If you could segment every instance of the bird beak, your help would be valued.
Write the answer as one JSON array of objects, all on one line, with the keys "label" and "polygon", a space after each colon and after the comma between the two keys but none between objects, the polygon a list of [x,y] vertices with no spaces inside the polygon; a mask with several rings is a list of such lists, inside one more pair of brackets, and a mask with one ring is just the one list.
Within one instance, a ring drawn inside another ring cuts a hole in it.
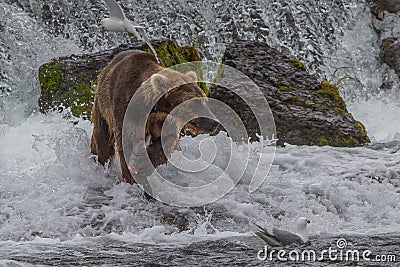
[{"label": "bird beak", "polygon": [[310,224],[312,222],[309,220],[307,220],[307,224]]}]

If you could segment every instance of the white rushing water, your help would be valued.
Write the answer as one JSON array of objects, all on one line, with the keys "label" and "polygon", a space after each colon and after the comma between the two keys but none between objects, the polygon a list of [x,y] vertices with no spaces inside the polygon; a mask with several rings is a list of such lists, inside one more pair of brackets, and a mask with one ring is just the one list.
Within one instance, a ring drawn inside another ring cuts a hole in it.
[{"label": "white rushing water", "polygon": [[[400,153],[399,147],[400,133],[398,87],[385,94],[377,92],[382,80],[394,74],[379,63],[378,37],[372,29],[374,23],[363,1],[351,4],[344,1],[315,1],[323,17],[310,11],[311,7],[292,0],[286,7],[276,3],[267,6],[255,1],[247,3],[253,10],[247,9],[245,4],[232,7],[233,14],[243,14],[230,20],[224,13],[228,8],[212,1],[203,10],[198,2],[180,3],[161,13],[166,4],[161,1],[143,9],[148,13],[136,11],[137,21],[148,25],[150,35],[172,37],[183,43],[197,42],[209,58],[219,59],[223,43],[236,34],[244,38],[257,38],[278,47],[281,43],[289,52],[307,62],[310,69],[329,79],[339,79],[333,74],[338,67],[348,67],[346,74],[357,77],[363,84],[349,82],[340,85],[350,110],[356,118],[365,124],[374,145],[360,148],[302,147],[288,145],[277,149],[271,172],[261,187],[253,193],[248,192],[249,178],[245,176],[232,192],[215,203],[196,209],[171,207],[163,204],[144,200],[140,189],[135,185],[119,183],[116,175],[96,163],[90,153],[89,146],[92,127],[89,122],[80,120],[77,125],[71,123],[67,114],[51,113],[44,115],[36,112],[39,89],[37,78],[38,67],[54,57],[102,49],[128,41],[125,36],[105,32],[96,23],[101,19],[95,16],[105,12],[104,3],[97,1],[70,4],[66,1],[58,1],[59,5],[48,4],[54,17],[45,18],[42,1],[15,1],[0,0],[0,51],[1,73],[0,87],[2,95],[0,99],[0,240],[5,243],[26,241],[39,243],[66,242],[86,243],[97,238],[109,238],[113,240],[155,244],[166,243],[176,245],[202,240],[232,236],[249,235],[255,222],[270,225],[291,225],[299,215],[311,218],[310,234],[326,236],[346,234],[400,233]],[[182,145],[193,146],[193,155],[197,154],[197,144],[202,140],[201,136],[193,138],[183,138]],[[170,214],[185,221],[186,228],[181,233],[171,221]],[[126,9],[137,10],[143,6],[139,2],[126,0]],[[222,144],[228,138],[220,135],[214,138]],[[183,8],[179,16],[174,14],[175,8]],[[186,176],[176,176],[177,180],[186,180]],[[279,10],[291,11],[281,16]],[[325,24],[316,20],[324,17]],[[210,23],[209,17],[219,23]],[[271,20],[277,25],[274,31]]]}]

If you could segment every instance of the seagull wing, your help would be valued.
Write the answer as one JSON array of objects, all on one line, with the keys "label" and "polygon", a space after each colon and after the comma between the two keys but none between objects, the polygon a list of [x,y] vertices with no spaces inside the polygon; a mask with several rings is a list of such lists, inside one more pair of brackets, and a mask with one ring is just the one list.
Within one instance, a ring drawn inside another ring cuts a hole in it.
[{"label": "seagull wing", "polygon": [[127,19],[126,18],[124,13],[120,5],[114,0],[104,0],[107,4],[110,14],[110,18],[118,19],[123,20]]},{"label": "seagull wing", "polygon": [[273,247],[279,246],[283,246],[282,245],[273,235],[269,234],[269,233],[267,230],[260,226],[256,224],[255,225],[261,230],[254,233],[262,239],[269,245]]},{"label": "seagull wing", "polygon": [[257,226],[262,232],[264,232],[269,235],[270,235],[267,230],[267,229],[264,228],[256,224],[253,225]]},{"label": "seagull wing", "polygon": [[145,38],[143,37],[145,33],[144,27],[134,22],[129,20],[125,20],[124,22],[124,26],[126,30],[128,33],[133,34],[140,40],[145,40]]},{"label": "seagull wing", "polygon": [[294,243],[303,244],[304,244],[304,242],[301,238],[301,237],[296,234],[293,233],[288,231],[282,230],[275,228],[273,228],[272,232],[276,239],[283,245],[289,245]]},{"label": "seagull wing", "polygon": [[[103,0],[107,3],[110,13],[110,19],[103,20],[103,25],[109,25],[105,28],[116,31],[126,31],[131,34],[133,34],[139,39],[144,40],[151,50],[156,58],[158,63],[160,63],[159,58],[158,60],[157,54],[150,42],[145,31],[144,27],[143,27],[136,23],[127,19],[120,5],[114,0]],[[115,20],[122,21],[122,26],[115,22]]]},{"label": "seagull wing", "polygon": [[136,29],[139,34],[143,40],[144,40],[151,50],[156,59],[159,64],[160,62],[160,61],[155,50],[151,44],[147,35],[143,27],[137,27]]}]

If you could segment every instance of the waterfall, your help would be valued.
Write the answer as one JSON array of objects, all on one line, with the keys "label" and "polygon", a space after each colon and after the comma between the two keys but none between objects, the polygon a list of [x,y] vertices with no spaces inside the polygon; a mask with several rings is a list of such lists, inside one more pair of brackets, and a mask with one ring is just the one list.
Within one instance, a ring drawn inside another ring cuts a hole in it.
[{"label": "waterfall", "polygon": [[[210,60],[219,61],[223,53],[225,44],[237,39],[255,40],[262,41],[306,63],[308,70],[333,83],[338,83],[342,96],[357,119],[366,121],[367,129],[373,134],[372,139],[376,141],[391,140],[400,129],[392,127],[391,121],[377,127],[372,123],[375,119],[368,110],[390,103],[390,114],[398,110],[399,81],[393,70],[381,64],[379,58],[381,37],[377,32],[388,35],[396,33],[400,20],[396,15],[388,14],[385,19],[391,22],[378,22],[371,16],[366,0],[350,1],[302,1],[298,0],[276,1],[269,0],[259,1],[254,0],[240,1],[227,5],[220,1],[180,1],[173,3],[162,1],[155,1],[150,5],[142,1],[120,1],[128,16],[147,28],[150,38],[166,37],[176,40],[181,44],[192,44],[198,47],[204,57]],[[100,50],[129,42],[128,36],[122,33],[106,32],[99,23],[107,11],[104,2],[100,0],[86,1],[44,1],[22,0],[11,1],[0,0],[0,9],[2,16],[0,27],[0,61],[2,66],[0,86],[2,97],[0,98],[2,110],[0,117],[1,122],[10,124],[18,122],[36,110],[39,91],[37,80],[37,70],[40,65],[54,57]],[[392,86],[384,91],[380,89],[384,82]],[[385,126],[389,132],[386,136],[378,130]]]}]

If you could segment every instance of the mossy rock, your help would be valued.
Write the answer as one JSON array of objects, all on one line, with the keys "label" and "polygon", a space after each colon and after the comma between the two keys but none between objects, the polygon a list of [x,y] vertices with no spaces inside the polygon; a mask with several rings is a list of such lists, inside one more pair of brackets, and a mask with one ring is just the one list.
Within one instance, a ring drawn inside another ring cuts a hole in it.
[{"label": "mossy rock", "polygon": [[56,60],[40,67],[39,72],[39,80],[41,87],[41,95],[39,101],[39,106],[41,111],[52,109],[61,109],[68,106],[74,116],[86,118],[90,117],[90,113],[93,101],[95,86],[94,81],[87,81],[82,74],[78,75],[75,79],[70,77],[65,71],[67,69],[67,65],[61,60]]},{"label": "mossy rock", "polygon": [[[275,121],[278,144],[311,145],[323,146],[327,145],[339,147],[354,147],[370,142],[364,126],[349,113],[336,85],[332,84],[325,80],[319,81],[318,77],[307,72],[305,65],[301,62],[290,57],[264,43],[236,40],[232,43],[227,45],[223,58],[223,63],[239,70],[253,80],[267,99]],[[246,103],[238,96],[226,88],[215,85],[210,88],[210,96],[227,104],[239,115],[247,130],[248,135],[256,140],[260,131],[254,115]],[[219,73],[220,77],[224,73]]]},{"label": "mossy rock", "polygon": [[[70,108],[72,115],[86,119],[90,118],[96,84],[98,75],[101,69],[106,66],[113,57],[120,52],[133,49],[151,52],[145,43],[137,43],[120,46],[116,48],[91,54],[77,55],[55,59],[50,62],[43,65],[39,68],[39,80],[41,91],[39,102],[39,110],[44,113],[49,110],[61,110],[65,108]],[[196,48],[189,46],[180,46],[175,42],[168,40],[160,40],[152,42],[160,60],[165,67],[169,67],[183,63],[202,60]],[[204,82],[199,82],[199,86],[208,94],[208,88]]]},{"label": "mossy rock", "polygon": [[[287,143],[299,145],[323,145],[354,147],[370,142],[364,126],[353,118],[347,110],[346,105],[340,95],[337,87],[326,81],[319,82],[317,77],[308,73],[303,63],[297,60],[292,59],[263,43],[244,41],[238,41],[228,46],[223,57],[223,63],[237,69],[252,79],[259,87],[267,99],[275,119],[277,137],[279,144]],[[39,80],[41,88],[41,94],[39,100],[39,107],[41,112],[54,109],[70,108],[73,115],[87,119],[90,117],[97,77],[100,70],[119,52],[131,49],[150,51],[145,43],[128,44],[113,49],[91,54],[59,58],[41,66],[39,70]],[[183,63],[201,60],[198,52],[194,47],[188,46],[181,47],[174,42],[167,40],[161,40],[152,43],[163,65],[168,67]],[[241,118],[250,136],[255,137],[259,130],[255,117],[243,101],[227,89],[212,85],[210,91],[210,96],[226,103],[234,109]],[[216,81],[223,74],[224,68],[222,64],[217,73]],[[209,92],[206,84],[200,81],[199,86],[207,93]]]},{"label": "mossy rock", "polygon": [[[161,42],[153,45],[156,52],[160,60],[165,67],[169,67],[177,65],[184,63],[196,61],[201,61],[201,58],[196,48],[189,46],[180,46],[174,42]],[[198,85],[208,96],[209,90],[205,82],[202,81],[202,71],[196,64],[196,73],[200,74]],[[148,47],[143,50],[149,53],[152,53]],[[192,66],[188,65],[187,71],[192,70]],[[180,71],[186,72],[184,68],[180,68]]]},{"label": "mossy rock", "polygon": [[325,103],[330,104],[331,108],[333,104],[335,107],[340,108],[344,111],[346,110],[346,104],[340,95],[339,91],[337,86],[332,84],[325,80],[324,79],[321,83],[321,89],[320,89],[316,92],[321,95],[325,98],[326,102]]},{"label": "mossy rock", "polygon": [[295,59],[292,58],[291,61],[292,65],[297,68],[297,69],[306,71],[306,68],[304,63],[299,60]]}]

